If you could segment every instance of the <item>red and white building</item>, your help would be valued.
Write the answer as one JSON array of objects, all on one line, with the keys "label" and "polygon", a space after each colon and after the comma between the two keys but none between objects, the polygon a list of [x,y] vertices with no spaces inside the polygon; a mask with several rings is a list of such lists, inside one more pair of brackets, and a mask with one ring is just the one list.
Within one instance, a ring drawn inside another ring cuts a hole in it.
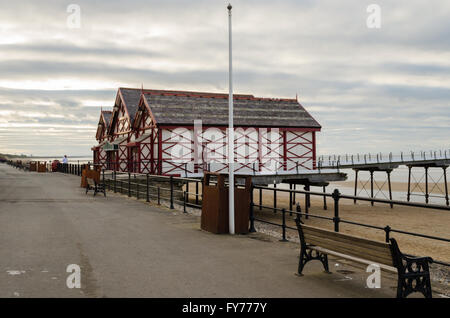
[{"label": "red and white building", "polygon": [[[95,149],[100,155],[94,156],[95,162],[108,168],[117,170],[164,175],[200,175],[204,169],[219,172],[227,172],[228,168],[227,152],[228,102],[228,94],[119,88],[105,142],[97,138],[99,144]],[[315,169],[316,161],[316,133],[322,128],[319,124],[296,99],[283,99],[259,98],[252,95],[234,95],[235,156],[234,171],[240,174],[291,173]]]},{"label": "red and white building", "polygon": [[93,152],[93,158],[95,163],[102,163],[102,168],[106,168],[106,162],[107,156],[106,152],[103,147],[108,140],[108,131],[112,114],[112,111],[102,111],[101,112],[96,134],[96,139],[99,144],[91,149]]}]

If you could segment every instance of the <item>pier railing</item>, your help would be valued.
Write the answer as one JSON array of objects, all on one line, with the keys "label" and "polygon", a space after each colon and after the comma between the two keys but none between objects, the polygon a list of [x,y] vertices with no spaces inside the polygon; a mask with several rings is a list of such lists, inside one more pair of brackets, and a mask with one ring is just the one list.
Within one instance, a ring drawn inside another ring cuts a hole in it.
[{"label": "pier railing", "polygon": [[412,151],[395,153],[391,152],[387,154],[380,153],[354,154],[332,155],[322,155],[318,157],[317,164],[317,169],[342,169],[362,165],[385,164],[405,164],[422,162],[441,161],[450,162],[450,150],[441,150],[435,151],[422,151],[416,152]]}]

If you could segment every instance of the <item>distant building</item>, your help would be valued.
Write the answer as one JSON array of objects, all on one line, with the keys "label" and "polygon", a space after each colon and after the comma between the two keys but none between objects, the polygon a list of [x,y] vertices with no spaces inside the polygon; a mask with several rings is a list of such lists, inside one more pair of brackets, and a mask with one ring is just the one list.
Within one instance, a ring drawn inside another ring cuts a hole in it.
[{"label": "distant building", "polygon": [[[205,169],[218,172],[226,172],[228,168],[227,161],[228,94],[177,91],[119,88],[109,124],[103,112],[100,118],[97,133],[98,146],[94,147],[94,161],[108,169],[164,175],[183,175],[200,173]],[[234,101],[235,151],[235,172],[244,174],[268,171],[289,171],[314,169],[316,164],[316,133],[322,128],[319,124],[296,99],[280,99],[264,98],[238,94],[233,96]]]}]

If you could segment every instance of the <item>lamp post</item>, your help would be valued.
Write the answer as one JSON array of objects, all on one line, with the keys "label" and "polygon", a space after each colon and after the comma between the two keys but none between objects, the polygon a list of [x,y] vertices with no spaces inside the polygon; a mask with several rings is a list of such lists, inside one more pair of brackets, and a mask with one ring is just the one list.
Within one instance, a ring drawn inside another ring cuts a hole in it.
[{"label": "lamp post", "polygon": [[229,29],[229,99],[229,110],[228,145],[229,176],[229,234],[235,234],[235,230],[234,197],[234,135],[233,112],[233,97],[232,74],[232,11],[231,13],[232,7],[230,3],[227,8],[228,9]]}]

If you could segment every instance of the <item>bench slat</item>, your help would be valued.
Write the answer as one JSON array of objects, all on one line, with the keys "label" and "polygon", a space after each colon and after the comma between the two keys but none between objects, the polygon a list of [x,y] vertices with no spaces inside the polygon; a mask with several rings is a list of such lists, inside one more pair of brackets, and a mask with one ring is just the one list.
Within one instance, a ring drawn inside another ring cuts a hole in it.
[{"label": "bench slat", "polygon": [[393,264],[392,258],[390,254],[390,250],[386,250],[385,252],[379,252],[372,249],[361,246],[355,245],[345,244],[327,239],[316,237],[310,236],[306,238],[306,242],[313,245],[321,247],[338,252],[361,258],[375,261],[384,264],[392,266]]},{"label": "bench slat", "polygon": [[390,266],[393,266],[393,262],[389,244],[370,240],[331,231],[302,225],[302,231],[304,235],[306,243],[321,247],[329,250],[333,250],[340,253],[369,260]]},{"label": "bench slat", "polygon": [[[356,257],[354,257],[327,249],[319,247],[313,247],[313,249],[317,250],[325,254],[332,255],[341,258],[350,260],[359,263],[367,265],[371,265],[375,262],[364,259]],[[381,270],[388,271],[388,272],[397,273],[397,269],[391,265],[388,265],[377,263],[380,266]]]},{"label": "bench slat", "polygon": [[350,239],[337,238],[332,235],[326,234],[326,235],[315,232],[311,232],[307,231],[304,235],[307,239],[308,242],[308,237],[313,237],[322,238],[330,241],[330,244],[340,245],[345,246],[347,245],[351,247],[356,246],[372,251],[372,253],[376,254],[387,255],[391,256],[390,248],[388,244],[383,244],[383,246],[375,246],[361,242],[354,241]]},{"label": "bench slat", "polygon": [[304,233],[309,232],[315,232],[319,233],[323,235],[329,235],[335,239],[338,240],[350,240],[353,242],[357,242],[364,243],[368,245],[370,245],[376,248],[378,247],[384,249],[384,248],[389,245],[387,243],[370,240],[363,238],[351,235],[318,228],[310,226],[302,225],[302,229]]}]

